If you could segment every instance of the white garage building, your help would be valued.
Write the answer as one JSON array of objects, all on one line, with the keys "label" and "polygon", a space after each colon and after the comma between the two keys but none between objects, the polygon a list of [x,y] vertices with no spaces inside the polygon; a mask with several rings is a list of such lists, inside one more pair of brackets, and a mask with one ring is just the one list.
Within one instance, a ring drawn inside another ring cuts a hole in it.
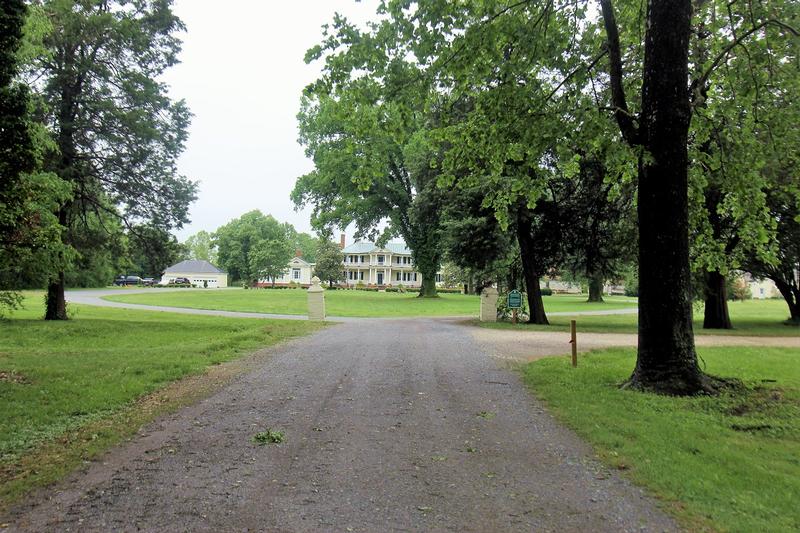
[{"label": "white garage building", "polygon": [[207,261],[201,260],[186,260],[178,263],[167,268],[160,282],[161,285],[166,285],[178,278],[188,278],[193,285],[203,287],[206,281],[209,288],[223,288],[228,286],[228,277],[226,273]]}]

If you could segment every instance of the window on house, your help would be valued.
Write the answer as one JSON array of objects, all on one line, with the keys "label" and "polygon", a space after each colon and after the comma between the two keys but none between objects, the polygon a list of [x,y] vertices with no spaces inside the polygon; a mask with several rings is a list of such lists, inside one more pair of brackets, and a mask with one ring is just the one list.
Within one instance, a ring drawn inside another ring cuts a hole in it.
[{"label": "window on house", "polygon": [[417,281],[417,273],[414,273],[413,276],[413,280],[416,281]]},{"label": "window on house", "polygon": [[364,271],[360,271],[359,274],[359,279],[363,281],[364,279]]},{"label": "window on house", "polygon": [[399,271],[396,275],[396,281],[401,281],[401,274]]},{"label": "window on house", "polygon": [[378,255],[377,258],[377,260],[379,264],[383,264],[385,259],[385,256],[383,255]]},{"label": "window on house", "polygon": [[301,272],[299,268],[293,268],[292,271],[292,275],[293,279],[298,280],[300,279],[300,276]]}]

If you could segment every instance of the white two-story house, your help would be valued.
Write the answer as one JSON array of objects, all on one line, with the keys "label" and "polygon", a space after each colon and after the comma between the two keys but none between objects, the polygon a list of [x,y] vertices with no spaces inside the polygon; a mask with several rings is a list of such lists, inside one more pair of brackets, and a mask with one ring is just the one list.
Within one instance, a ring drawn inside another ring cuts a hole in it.
[{"label": "white two-story house", "polygon": [[[387,243],[382,248],[371,242],[356,242],[348,246],[343,246],[343,263],[345,283],[349,286],[354,286],[360,283],[369,286],[395,286],[402,285],[406,287],[420,287],[422,283],[422,276],[414,267],[411,252],[404,243]],[[436,281],[438,285],[442,280],[441,274],[437,274]],[[344,235],[341,242],[344,244]]]},{"label": "white two-story house", "polygon": [[[404,243],[388,243],[382,248],[371,242],[357,242],[345,247],[345,238],[343,234],[341,238],[343,276],[345,285],[351,287],[358,285],[384,287],[401,285],[411,288],[419,288],[422,283],[422,276],[414,267],[411,252]],[[286,286],[294,284],[306,287],[310,285],[316,264],[305,261],[298,250],[295,257],[290,260],[283,274],[274,280],[274,286]],[[263,279],[256,285],[260,287],[268,287],[273,285],[273,280]],[[443,281],[440,272],[436,277],[437,286]]]}]

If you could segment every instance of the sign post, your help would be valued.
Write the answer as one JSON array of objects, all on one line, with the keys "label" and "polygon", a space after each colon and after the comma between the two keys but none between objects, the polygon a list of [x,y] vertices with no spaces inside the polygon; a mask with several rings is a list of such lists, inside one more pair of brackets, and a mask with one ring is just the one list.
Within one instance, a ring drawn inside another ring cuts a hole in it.
[{"label": "sign post", "polygon": [[570,342],[572,346],[571,345],[572,357],[572,366],[577,368],[577,343],[576,324],[576,320],[571,320],[571,338]]},{"label": "sign post", "polygon": [[507,307],[512,310],[512,323],[516,325],[518,316],[518,311],[522,306],[522,294],[516,289],[509,292],[507,299]]}]

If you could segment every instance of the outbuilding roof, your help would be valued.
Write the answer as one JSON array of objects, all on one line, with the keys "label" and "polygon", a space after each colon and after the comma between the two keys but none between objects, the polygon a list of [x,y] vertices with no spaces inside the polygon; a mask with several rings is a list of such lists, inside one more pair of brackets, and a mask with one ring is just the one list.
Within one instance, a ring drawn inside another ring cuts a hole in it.
[{"label": "outbuilding roof", "polygon": [[211,273],[218,274],[222,274],[226,273],[209,262],[204,260],[185,260],[169,267],[165,271],[165,273],[191,273],[206,274]]},{"label": "outbuilding roof", "polygon": [[382,248],[378,247],[374,242],[356,242],[342,249],[343,254],[353,254],[370,253],[374,251],[379,251],[384,250],[390,253],[395,254],[411,255],[410,249],[403,243],[388,243]]}]

